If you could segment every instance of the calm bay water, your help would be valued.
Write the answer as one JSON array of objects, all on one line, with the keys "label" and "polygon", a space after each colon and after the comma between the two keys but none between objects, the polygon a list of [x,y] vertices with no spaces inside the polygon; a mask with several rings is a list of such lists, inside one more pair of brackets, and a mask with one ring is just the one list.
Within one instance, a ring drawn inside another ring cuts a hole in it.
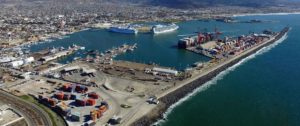
[{"label": "calm bay water", "polygon": [[[198,92],[174,108],[168,115],[167,120],[159,124],[165,126],[247,126],[300,126],[300,120],[300,42],[300,15],[275,15],[271,16],[255,16],[237,17],[241,20],[259,19],[275,21],[270,23],[266,23],[248,24],[244,23],[236,24],[226,24],[219,22],[209,22],[191,21],[179,23],[180,28],[177,32],[161,35],[142,34],[136,35],[126,35],[115,33],[111,33],[104,30],[93,29],[73,34],[68,38],[49,43],[35,45],[30,48],[33,52],[48,47],[68,46],[74,43],[80,45],[85,46],[87,50],[92,49],[96,49],[102,51],[122,45],[124,43],[138,43],[138,48],[136,51],[118,56],[116,59],[134,61],[144,63],[150,63],[154,62],[163,66],[173,67],[179,69],[184,69],[195,62],[200,61],[207,61],[208,58],[183,50],[179,50],[173,47],[182,36],[188,34],[201,30],[205,28],[212,32],[216,26],[227,36],[232,36],[244,34],[251,32],[259,32],[265,29],[269,29],[277,31],[288,25],[292,27],[287,39],[270,50],[242,64],[232,71],[229,72],[217,81],[211,82],[209,88]],[[70,61],[75,56],[82,56],[78,53],[61,60],[61,62]]]}]

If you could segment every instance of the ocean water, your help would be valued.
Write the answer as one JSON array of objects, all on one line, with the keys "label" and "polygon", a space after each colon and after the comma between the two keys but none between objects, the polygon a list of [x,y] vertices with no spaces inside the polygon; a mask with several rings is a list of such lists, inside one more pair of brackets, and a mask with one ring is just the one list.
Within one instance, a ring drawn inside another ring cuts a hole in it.
[{"label": "ocean water", "polygon": [[[300,126],[300,65],[299,67],[300,59],[300,23],[299,25],[300,15],[280,15],[275,16],[260,16],[238,17],[244,19],[256,18],[268,20],[277,20],[271,26],[272,30],[285,24],[293,28],[286,39],[270,46],[249,57],[244,61],[227,70],[204,86],[197,89],[191,94],[172,107],[165,115],[166,120],[159,122],[159,125],[166,126]],[[249,26],[249,28],[260,27],[258,24]],[[271,24],[260,24],[262,28]]]},{"label": "ocean water", "polygon": [[[293,27],[286,39],[262,50],[226,71],[214,79],[203,86],[197,89],[191,94],[170,108],[165,115],[166,120],[161,121],[157,124],[164,126],[262,126],[300,126],[300,24],[300,15],[263,15],[261,16],[252,16],[236,17],[237,19],[242,20],[259,19],[273,21],[266,23],[252,23],[254,24],[241,23],[227,24],[213,21],[209,22],[190,21],[179,23],[180,29],[172,33],[160,35],[145,34],[131,35],[126,35],[115,33],[110,33],[103,29],[93,29],[72,34],[69,38],[54,41],[54,42],[36,45],[29,47],[33,51],[37,51],[44,48],[62,46],[66,47],[75,44],[85,46],[86,50],[93,49],[103,51],[127,43],[138,43],[138,49],[131,53],[127,53],[116,57],[116,59],[133,61],[144,63],[156,63],[163,66],[172,67],[181,70],[198,61],[206,62],[209,58],[183,50],[179,50],[174,47],[179,39],[186,35],[193,34],[198,31],[213,31],[216,27],[225,34],[221,36],[234,36],[244,34],[251,32],[260,32],[267,29],[278,31],[287,26]],[[84,56],[80,52],[59,61],[63,63],[70,61],[76,56]]]},{"label": "ocean water", "polygon": [[[92,29],[85,31],[75,33],[70,35],[64,39],[56,39],[54,42],[41,44],[31,46],[30,49],[33,51],[37,51],[45,48],[62,46],[67,47],[73,44],[81,45],[86,47],[86,50],[99,50],[101,53],[108,49],[119,46],[125,43],[131,44],[136,43],[138,44],[138,49],[131,53],[127,53],[122,55],[117,56],[116,59],[121,60],[126,60],[143,63],[155,63],[163,66],[175,68],[179,70],[182,70],[190,66],[194,63],[200,61],[204,62],[209,60],[209,58],[184,50],[180,50],[175,47],[179,39],[189,35],[192,35],[199,31],[209,31],[213,32],[215,28],[224,33],[220,38],[223,36],[234,36],[243,34],[247,34],[250,32],[260,32],[266,29],[270,29],[279,31],[285,25],[277,25],[277,23],[249,24],[225,24],[221,22],[214,22],[216,21],[209,22],[191,21],[179,23],[180,29],[177,31],[170,33],[156,35],[150,34],[126,35],[127,34],[111,33],[104,29]],[[65,63],[71,61],[75,57],[80,56],[84,56],[82,52],[77,53],[60,60],[61,63]],[[243,20],[248,20],[244,16]],[[247,18],[251,19],[250,17]]]}]

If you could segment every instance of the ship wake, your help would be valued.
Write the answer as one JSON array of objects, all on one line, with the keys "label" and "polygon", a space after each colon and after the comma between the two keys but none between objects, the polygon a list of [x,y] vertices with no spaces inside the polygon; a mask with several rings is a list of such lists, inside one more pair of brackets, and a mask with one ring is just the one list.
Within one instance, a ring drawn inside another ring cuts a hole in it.
[{"label": "ship wake", "polygon": [[208,89],[212,86],[216,84],[217,84],[218,81],[223,79],[226,75],[233,71],[240,66],[250,60],[256,57],[269,51],[276,46],[284,41],[284,40],[289,36],[285,35],[283,37],[272,44],[266,47],[264,47],[253,54],[243,59],[236,64],[219,73],[218,75],[211,80],[207,82],[201,86],[197,88],[192,92],[188,94],[177,102],[169,107],[165,113],[163,115],[163,119],[159,120],[153,124],[154,126],[159,125],[160,125],[168,120],[167,119],[168,116],[173,110],[175,108],[196,95],[200,92],[204,91]]}]

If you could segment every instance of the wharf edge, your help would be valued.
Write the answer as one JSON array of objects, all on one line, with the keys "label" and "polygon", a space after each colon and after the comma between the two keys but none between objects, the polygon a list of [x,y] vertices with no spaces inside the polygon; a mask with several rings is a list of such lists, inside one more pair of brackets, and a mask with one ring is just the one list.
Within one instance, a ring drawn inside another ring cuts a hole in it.
[{"label": "wharf edge", "polygon": [[264,45],[258,45],[259,47],[229,62],[207,74],[198,78],[194,81],[185,85],[166,95],[160,98],[159,97],[160,104],[149,113],[131,124],[131,126],[149,126],[156,122],[160,119],[163,119],[163,115],[171,105],[175,103],[200,86],[201,86],[212,79],[220,73],[230,67],[234,65],[243,59],[253,54],[263,48],[272,44],[280,39],[288,33],[288,31],[292,28],[288,27],[285,27],[284,29],[280,31],[278,35],[272,40],[263,44]]}]

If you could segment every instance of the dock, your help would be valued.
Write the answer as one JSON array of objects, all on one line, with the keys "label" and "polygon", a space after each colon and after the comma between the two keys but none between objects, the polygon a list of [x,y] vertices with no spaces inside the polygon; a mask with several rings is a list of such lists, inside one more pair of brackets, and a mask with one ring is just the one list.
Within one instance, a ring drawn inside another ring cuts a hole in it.
[{"label": "dock", "polygon": [[103,64],[112,64],[113,58],[114,58],[119,55],[127,52],[131,52],[134,51],[137,47],[137,43],[136,43],[132,45],[130,45],[124,44],[116,48],[110,49],[106,51],[103,53],[95,53],[96,57],[95,58],[89,57],[88,57],[85,59],[86,61],[98,63]]},{"label": "dock", "polygon": [[73,54],[73,53],[82,48],[82,47],[76,45],[72,45],[74,46],[67,48],[69,49],[57,49],[55,48],[51,50],[46,51],[50,53],[50,54],[42,57],[38,60],[44,63],[46,63],[50,61],[55,60],[61,57]]},{"label": "dock", "polygon": [[212,55],[207,51],[197,49],[197,47],[189,47],[185,49],[194,53],[203,55],[210,58],[214,58],[214,56]]}]

